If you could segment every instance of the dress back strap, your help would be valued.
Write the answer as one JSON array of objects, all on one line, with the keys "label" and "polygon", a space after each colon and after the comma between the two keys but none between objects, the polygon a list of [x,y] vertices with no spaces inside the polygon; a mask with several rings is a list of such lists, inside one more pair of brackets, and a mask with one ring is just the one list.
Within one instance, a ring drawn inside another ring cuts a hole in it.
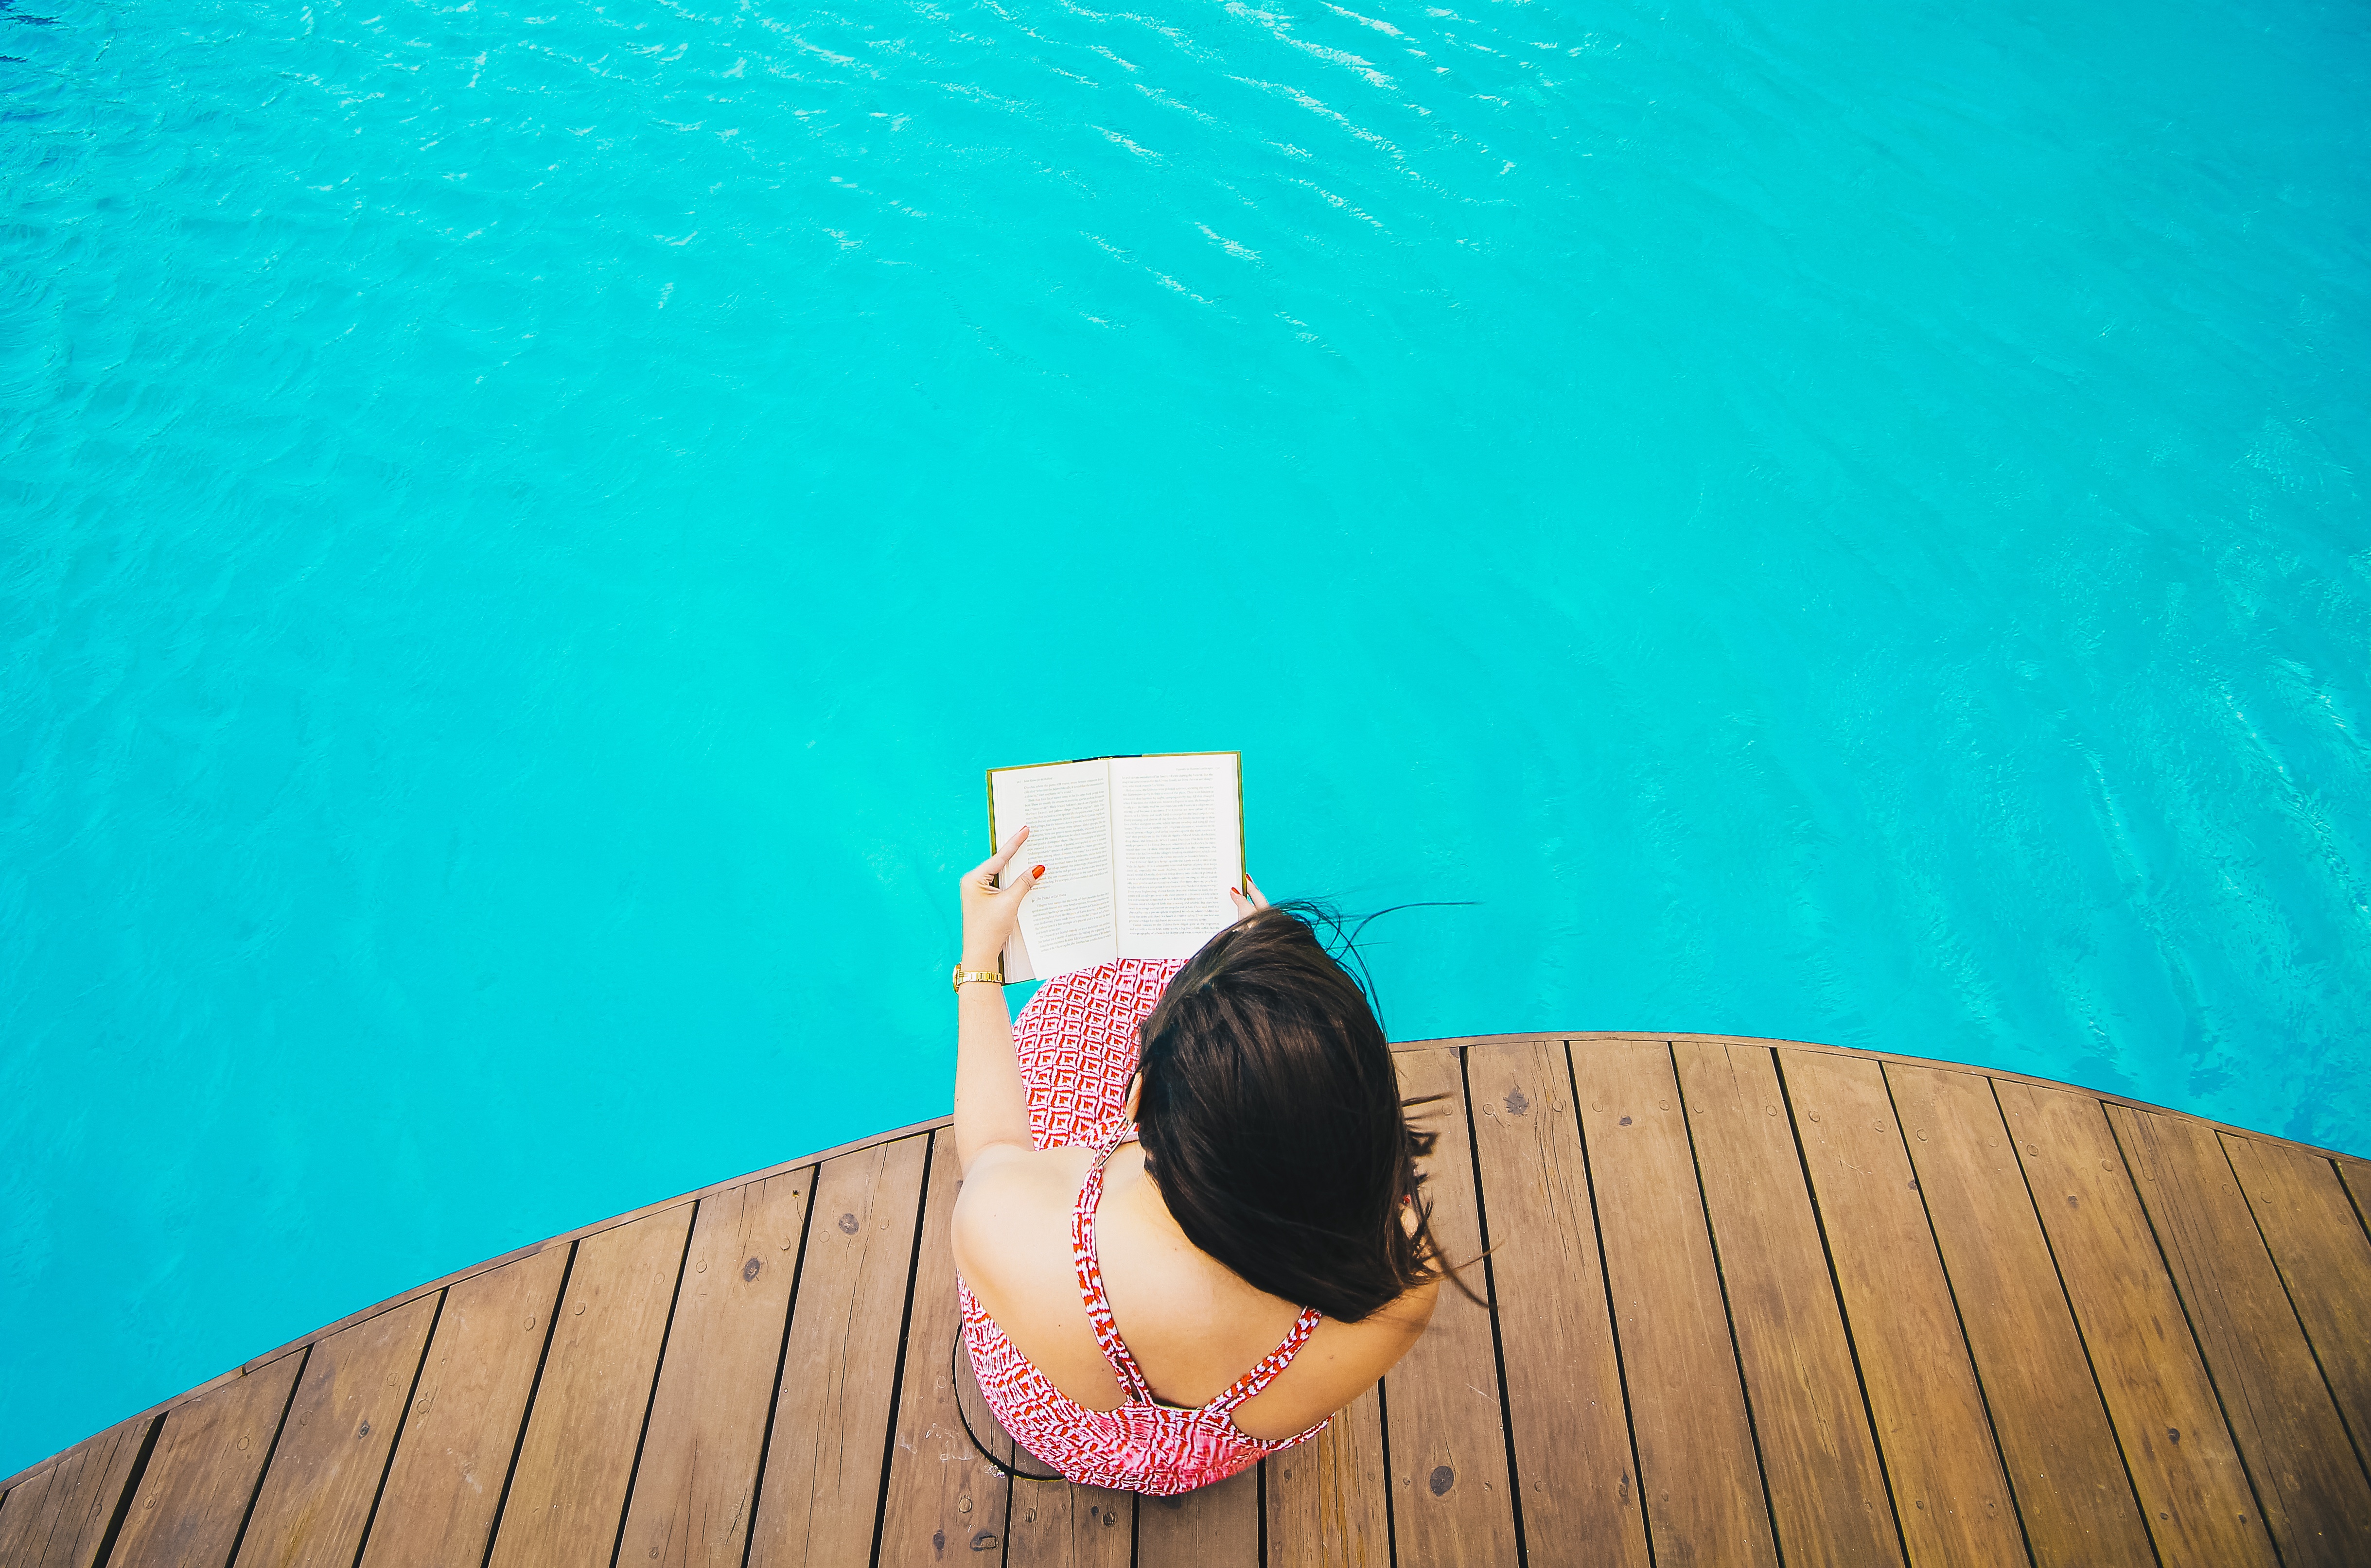
[{"label": "dress back strap", "polygon": [[[1128,1403],[1158,1403],[1150,1384],[1119,1334],[1101,1275],[1095,1243],[1095,1222],[1108,1159],[1119,1145],[1136,1137],[1134,1124],[1120,1119],[1089,1143],[1098,1154],[1082,1184],[1071,1221],[1074,1261],[1084,1306],[1101,1351],[1121,1382]],[[1224,1415],[1266,1389],[1290,1365],[1323,1319],[1318,1309],[1304,1307],[1281,1342],[1205,1408]]]},{"label": "dress back strap", "polygon": [[1075,1266],[1086,1313],[1102,1353],[1118,1378],[1129,1403],[1155,1403],[1150,1385],[1117,1332],[1100,1273],[1094,1233],[1096,1211],[1103,1193],[1105,1165],[1116,1147],[1136,1136],[1133,1124],[1120,1118],[1090,1143],[1098,1154],[1083,1183],[1073,1213],[1071,1228]]},{"label": "dress back strap", "polygon": [[1318,1309],[1303,1307],[1282,1342],[1207,1407],[1218,1412],[1229,1412],[1262,1390],[1287,1368],[1323,1319]]}]

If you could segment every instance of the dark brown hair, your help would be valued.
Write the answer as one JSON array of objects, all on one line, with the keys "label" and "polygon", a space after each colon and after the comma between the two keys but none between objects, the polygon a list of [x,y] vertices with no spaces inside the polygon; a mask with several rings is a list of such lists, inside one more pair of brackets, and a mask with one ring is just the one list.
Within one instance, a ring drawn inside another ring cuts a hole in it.
[{"label": "dark brown hair", "polygon": [[[1435,1136],[1410,1125],[1386,1038],[1365,989],[1319,938],[1314,924],[1339,925],[1314,905],[1278,905],[1254,913],[1212,938],[1177,974],[1140,1028],[1142,1090],[1138,1122],[1148,1170],[1187,1239],[1258,1289],[1353,1322],[1448,1271],[1439,1255],[1415,1159],[1429,1152]],[[1415,1225],[1404,1224],[1404,1199],[1413,1200]]]}]

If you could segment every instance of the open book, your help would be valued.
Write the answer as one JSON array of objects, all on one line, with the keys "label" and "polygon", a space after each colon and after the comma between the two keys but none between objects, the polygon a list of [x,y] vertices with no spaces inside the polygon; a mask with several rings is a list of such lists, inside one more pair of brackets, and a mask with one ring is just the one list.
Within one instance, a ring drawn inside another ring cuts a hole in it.
[{"label": "open book", "polygon": [[1003,875],[1006,886],[1041,862],[1047,872],[1021,906],[1018,930],[1003,956],[1007,981],[1052,977],[1124,958],[1186,958],[1236,917],[1226,890],[1242,886],[1243,865],[1239,752],[1214,752],[1113,757],[990,770],[988,776],[992,841],[997,844],[1025,824],[1031,837]]}]

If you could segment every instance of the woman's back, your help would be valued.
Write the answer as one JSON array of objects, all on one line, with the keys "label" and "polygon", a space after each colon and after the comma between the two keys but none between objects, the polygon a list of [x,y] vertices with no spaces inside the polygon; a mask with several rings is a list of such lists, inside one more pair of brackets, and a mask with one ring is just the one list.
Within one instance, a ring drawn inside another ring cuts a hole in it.
[{"label": "woman's back", "polygon": [[[1416,1181],[1387,1052],[1362,996],[1296,917],[1282,912],[1230,928],[1188,963],[1180,995],[1161,1006],[1181,965],[1124,962],[1049,981],[1011,1026],[1010,1046],[999,1053],[1002,1009],[966,1005],[957,1099],[957,1140],[966,1169],[954,1228],[968,1345],[989,1407],[1029,1451],[1076,1482],[1165,1494],[1209,1483],[1310,1433],[1381,1377],[1424,1329],[1437,1287],[1405,1201]],[[1315,994],[1298,1013],[1256,993],[1315,954]],[[1364,1032],[1337,1042],[1330,1020],[1349,1014],[1348,997]],[[1282,942],[1286,962],[1262,967],[1260,954]],[[1328,1316],[1297,1295],[1347,1309]],[[1149,1117],[1141,1144],[1132,1116]]]},{"label": "woman's back", "polygon": [[[1100,1274],[1116,1327],[1159,1401],[1186,1409],[1207,1405],[1285,1340],[1301,1312],[1297,1305],[1256,1289],[1187,1241],[1145,1177],[1140,1146],[1122,1144],[1109,1160],[1094,1231]],[[957,1268],[983,1310],[1063,1396],[1089,1411],[1107,1412],[1123,1404],[1127,1391],[1097,1343],[1078,1278],[1070,1243],[1076,1200],[1097,1158],[1092,1146],[1050,1148],[995,1182],[968,1184],[958,1203],[954,1239]],[[1356,1324],[1324,1318],[1281,1373],[1232,1412],[1236,1425],[1254,1438],[1281,1442],[1306,1432],[1376,1381],[1424,1330],[1436,1287],[1428,1287]]]}]

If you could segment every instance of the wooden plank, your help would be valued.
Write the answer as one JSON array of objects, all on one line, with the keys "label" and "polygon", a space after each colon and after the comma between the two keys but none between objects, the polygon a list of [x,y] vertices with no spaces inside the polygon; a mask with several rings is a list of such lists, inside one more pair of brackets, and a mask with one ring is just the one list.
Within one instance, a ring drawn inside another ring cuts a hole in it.
[{"label": "wooden plank", "polygon": [[2099,1101],[2090,1096],[1995,1079],[1995,1092],[2076,1317],[2160,1560],[2168,1564],[2270,1565],[2275,1557],[2191,1332]]},{"label": "wooden plank", "polygon": [[1395,1055],[1443,1051],[1460,1055],[1471,1047],[1485,1046],[1544,1044],[1552,1047],[1562,1047],[1567,1038],[1566,1034],[1526,1032],[1518,1033],[1431,1038],[1389,1042],[1389,1049]]},{"label": "wooden plank", "polygon": [[435,1313],[436,1298],[423,1298],[330,1337],[312,1347],[238,1553],[241,1568],[352,1568],[400,1427]]},{"label": "wooden plank", "polygon": [[[1698,1033],[1676,1035],[1666,1032],[1648,1034],[1636,1032],[1570,1032],[1567,1043],[1576,1046],[1593,1040],[1652,1040],[1659,1043],[1682,1038],[1710,1044],[1729,1044],[1830,1055],[1842,1058],[1970,1074],[2000,1082],[2016,1082],[2047,1090],[2074,1089],[2100,1101],[2197,1121],[2218,1131],[2256,1137],[2271,1136],[2260,1131],[2222,1123],[2124,1095],[1972,1064],[1887,1052],[1775,1038]],[[2321,1148],[2291,1140],[2281,1140],[2292,1147],[2341,1160],[2352,1158],[2340,1151]],[[1477,1042],[1459,1041],[1442,1043],[1470,1044]]]},{"label": "wooden plank", "polygon": [[1511,1370],[1507,1389],[1529,1559],[1535,1565],[1583,1562],[1646,1568],[1649,1561],[1632,1467],[1633,1456],[1579,1129],[1571,1108],[1569,1068],[1561,1043],[1479,1046],[1466,1055],[1466,1077],[1475,1112],[1474,1129],[1503,1354]]},{"label": "wooden plank", "polygon": [[2331,1162],[2280,1141],[2224,1136],[2223,1144],[2309,1340],[2338,1409],[2350,1429],[2358,1458],[2371,1454],[2371,1247]]},{"label": "wooden plank", "polygon": [[1669,1047],[1662,1042],[1619,1041],[1572,1047],[1571,1063],[1631,1412],[1646,1521],[1658,1563],[1775,1564],[1776,1557],[1741,1379],[1709,1239]]},{"label": "wooden plank", "polygon": [[[1516,1539],[1490,1313],[1444,1284],[1428,1330],[1385,1378],[1397,1560],[1403,1568],[1428,1568],[1429,1564],[1504,1563],[1516,1559]],[[1438,1146],[1423,1166],[1436,1235],[1453,1263],[1478,1258],[1482,1249],[1461,1061],[1452,1052],[1404,1053],[1395,1059],[1404,1096],[1443,1096],[1442,1101],[1415,1112],[1420,1124],[1438,1131]],[[1485,1294],[1488,1274],[1478,1262],[1464,1271],[1475,1295]]]},{"label": "wooden plank", "polygon": [[1346,1568],[1389,1562],[1388,1479],[1381,1419],[1382,1397],[1380,1387],[1368,1389],[1333,1418],[1326,1429],[1310,1441],[1263,1461],[1269,1568]]},{"label": "wooden plank", "polygon": [[[758,1170],[733,1177],[693,1191],[662,1199],[482,1261],[339,1320],[248,1362],[249,1368],[309,1344],[348,1327],[421,1297],[441,1291],[468,1279],[551,1249],[566,1250],[570,1244],[647,1216],[740,1186],[811,1166],[839,1155],[950,1126],[952,1118],[942,1116],[875,1134]],[[175,1401],[148,1413],[158,1413]]]},{"label": "wooden plank", "polygon": [[2289,1568],[2357,1562],[2371,1544],[2371,1489],[2216,1134],[2203,1125],[2116,1107],[2107,1112],[2204,1359],[2282,1560]]},{"label": "wooden plank", "polygon": [[1220,1568],[1225,1565],[1259,1563],[1260,1502],[1258,1469],[1255,1467],[1227,1480],[1179,1496],[1138,1499],[1136,1568]]},{"label": "wooden plank", "polygon": [[57,1457],[52,1465],[21,1476],[0,1497],[0,1564],[31,1560],[46,1547],[52,1520],[47,1505],[52,1486],[60,1481],[62,1470],[78,1474],[86,1456],[79,1447]]},{"label": "wooden plank", "polygon": [[683,1568],[687,1565],[739,1568],[746,1547],[767,1423],[789,1318],[815,1171],[812,1166],[718,1193],[700,1203],[621,1541],[619,1561],[634,1568]]},{"label": "wooden plank", "polygon": [[1781,1051],[1778,1057],[1886,1466],[1904,1542],[1913,1563],[2004,1564],[2029,1560],[1972,1360],[1879,1063]]},{"label": "wooden plank", "polygon": [[869,1561],[883,1493],[889,1410],[912,1264],[929,1138],[914,1137],[827,1161],[818,1171],[795,1311],[792,1319],[748,1562],[752,1568],[783,1568],[801,1563],[837,1568]]},{"label": "wooden plank", "polygon": [[[1004,1561],[1014,1568],[1128,1568],[1131,1562],[1137,1499],[1131,1494],[1055,1482],[1015,1482],[1010,1544]],[[951,1538],[946,1561],[961,1562]]]},{"label": "wooden plank", "polygon": [[917,1253],[903,1377],[897,1404],[878,1562],[882,1568],[942,1562],[951,1542],[974,1552],[1000,1550],[1013,1482],[980,1456],[964,1423],[1002,1460],[1012,1463],[1013,1445],[978,1394],[968,1355],[955,1344],[960,1327],[957,1279],[952,1251],[952,1216],[961,1182],[953,1136],[936,1135],[930,1156],[920,1239]]},{"label": "wooden plank", "polygon": [[144,1415],[118,1424],[67,1451],[54,1464],[16,1485],[0,1506],[0,1563],[14,1568],[92,1568],[156,1418]]},{"label": "wooden plank", "polygon": [[1981,1076],[1896,1065],[1885,1068],[1932,1226],[1988,1401],[2006,1469],[2035,1560],[2045,1568],[2148,1568],[2157,1562],[2089,1364],[1989,1081]]},{"label": "wooden plank", "polygon": [[300,1352],[174,1409],[167,1417],[110,1561],[110,1568],[218,1568],[227,1563],[290,1401],[306,1354]]},{"label": "wooden plank", "polygon": [[493,1568],[610,1568],[638,1442],[649,1404],[696,1205],[686,1204],[579,1242],[551,1335],[489,1561]]},{"label": "wooden plank", "polygon": [[1900,1563],[1900,1537],[1853,1357],[1772,1054],[1764,1048],[1677,1041],[1673,1054],[1780,1548],[1787,1563]]},{"label": "wooden plank", "polygon": [[2371,1231],[2371,1163],[2350,1158],[2339,1157],[2332,1160],[2349,1194],[2359,1222]]},{"label": "wooden plank", "polygon": [[570,1257],[565,1247],[525,1257],[451,1286],[443,1300],[364,1548],[361,1568],[412,1568],[418,1564],[482,1564]]}]

